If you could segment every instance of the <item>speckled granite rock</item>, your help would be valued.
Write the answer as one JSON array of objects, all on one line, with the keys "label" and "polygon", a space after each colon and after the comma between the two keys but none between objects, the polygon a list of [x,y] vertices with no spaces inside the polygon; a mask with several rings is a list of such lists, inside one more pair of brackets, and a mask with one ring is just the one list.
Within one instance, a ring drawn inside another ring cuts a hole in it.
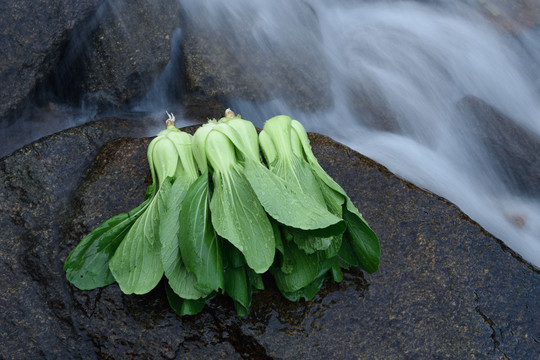
[{"label": "speckled granite rock", "polygon": [[65,295],[68,288],[63,281],[57,281],[65,276],[58,258],[62,219],[69,215],[71,194],[79,182],[81,173],[90,164],[102,145],[119,134],[129,134],[137,128],[132,121],[113,119],[104,119],[99,121],[52,135],[29,145],[0,160],[0,270],[0,309],[0,358],[26,359],[42,357],[49,358],[69,358],[74,348],[89,352],[93,349],[79,342],[80,337],[75,333],[71,318],[72,300]]},{"label": "speckled granite rock", "polygon": [[62,269],[63,260],[86,232],[116,213],[129,210],[140,202],[149,179],[145,156],[148,139],[118,139],[105,145],[92,163],[98,147],[86,145],[78,148],[92,148],[83,152],[68,152],[56,159],[48,150],[60,139],[88,144],[88,129],[79,134],[69,131],[43,140],[0,161],[0,225],[4,231],[0,236],[0,332],[0,355],[6,358],[94,358],[237,359],[259,358],[292,359],[314,358],[367,359],[530,359],[540,356],[540,274],[448,202],[395,177],[383,167],[324,136],[311,134],[313,148],[322,165],[346,190],[381,239],[382,261],[379,271],[372,276],[351,268],[339,284],[327,283],[313,301],[290,303],[281,296],[268,277],[264,279],[268,289],[255,295],[250,313],[246,319],[236,318],[231,301],[224,297],[215,297],[200,315],[180,318],[170,310],[161,285],[145,296],[123,295],[116,285],[91,291],[80,291],[66,282]]}]

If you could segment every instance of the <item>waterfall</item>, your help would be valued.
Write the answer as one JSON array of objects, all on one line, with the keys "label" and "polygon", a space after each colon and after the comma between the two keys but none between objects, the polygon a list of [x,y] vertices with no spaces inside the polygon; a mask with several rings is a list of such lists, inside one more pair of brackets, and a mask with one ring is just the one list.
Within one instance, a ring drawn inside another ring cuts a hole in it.
[{"label": "waterfall", "polygon": [[[302,113],[279,98],[261,104],[238,99],[229,99],[235,110],[260,125],[264,119],[279,113],[289,114],[302,122],[310,130],[328,135],[383,164],[395,173],[421,187],[445,197],[530,262],[540,268],[540,177],[532,178],[528,184],[506,163],[515,161],[515,157],[498,159],[514,149],[494,151],[494,146],[520,147],[524,135],[534,144],[521,155],[526,158],[535,157],[533,163],[516,168],[536,175],[540,174],[540,162],[533,167],[540,140],[540,29],[522,29],[514,35],[495,22],[510,21],[503,9],[489,1],[455,2],[449,5],[442,2],[394,1],[330,1],[312,0],[306,2],[316,14],[320,36],[316,36],[318,44],[309,48],[322,58],[329,73],[333,107],[325,111]],[[313,42],[313,35],[299,8],[299,2],[234,0],[225,2],[185,0],[181,2],[192,21],[204,22],[220,31],[229,28],[228,40],[231,47],[240,42],[240,27],[226,25],[240,22],[247,17],[255,24],[250,34],[260,45],[261,53],[270,54],[272,48],[281,47],[300,52],[307,50],[304,43]],[[482,124],[467,111],[475,103],[504,118],[505,124],[517,132],[511,143],[495,145],[485,140],[507,134],[499,125]],[[486,18],[485,13],[498,15],[493,19]]]},{"label": "waterfall", "polygon": [[[256,46],[248,56],[263,61],[280,62],[280,57],[297,58],[303,65],[288,74],[286,86],[308,80],[315,74],[321,74],[325,88],[318,92],[329,98],[311,99],[323,105],[304,112],[286,100],[290,95],[274,85],[260,91],[271,95],[266,101],[255,101],[236,96],[226,97],[226,105],[260,127],[266,119],[278,114],[286,114],[302,122],[308,130],[325,134],[381,163],[399,176],[454,203],[464,212],[528,261],[540,268],[540,27],[523,18],[528,12],[500,0],[410,1],[402,0],[273,0],[178,0],[186,21],[215,32],[231,51],[240,50],[247,39]],[[178,78],[184,55],[180,49],[185,31],[177,27],[172,34],[170,62],[139,104],[130,104],[132,112],[178,111],[169,107],[185,89],[173,80]],[[90,110],[74,109],[60,102],[51,117],[60,112],[66,122],[46,127],[34,126],[32,133],[23,134],[14,127],[2,130],[7,141],[3,146],[12,146],[9,139],[19,144],[102,115],[90,104],[85,104]],[[234,59],[251,78],[273,76],[255,72],[251,61],[243,55]],[[147,135],[155,135],[156,126],[150,126]],[[187,125],[179,115],[179,125]],[[47,112],[37,117],[48,119]],[[521,11],[518,17],[513,11]]]}]

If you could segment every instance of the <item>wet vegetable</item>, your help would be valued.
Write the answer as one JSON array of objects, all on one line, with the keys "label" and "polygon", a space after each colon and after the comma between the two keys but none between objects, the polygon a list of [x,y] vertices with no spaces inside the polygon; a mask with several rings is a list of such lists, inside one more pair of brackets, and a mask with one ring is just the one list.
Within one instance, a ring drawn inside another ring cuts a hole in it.
[{"label": "wet vegetable", "polygon": [[283,295],[293,301],[313,298],[327,278],[342,281],[341,267],[358,266],[371,273],[378,269],[380,253],[378,239],[343,190],[320,166],[312,152],[306,132],[300,123],[283,115],[268,120],[259,135],[252,123],[228,111],[223,119],[210,121],[198,129],[192,136],[174,127],[174,117],[169,118],[166,128],[148,146],[148,159],[153,181],[142,204],[128,213],[118,215],[104,222],[82,240],[66,259],[64,269],[68,280],[80,289],[87,290],[108,285],[116,281],[125,294],[143,294],[153,289],[162,278],[166,278],[165,289],[170,305],[180,316],[199,313],[208,300],[218,294],[225,294],[233,299],[238,316],[248,315],[253,293],[264,288],[261,274],[270,273]]}]

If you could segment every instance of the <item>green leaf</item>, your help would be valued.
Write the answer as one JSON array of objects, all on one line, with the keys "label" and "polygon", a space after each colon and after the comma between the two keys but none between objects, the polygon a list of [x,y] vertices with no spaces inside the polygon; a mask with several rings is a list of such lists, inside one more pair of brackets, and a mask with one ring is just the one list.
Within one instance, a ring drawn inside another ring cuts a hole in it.
[{"label": "green leaf", "polygon": [[314,279],[311,283],[306,286],[302,288],[292,292],[288,292],[282,291],[282,295],[290,301],[296,302],[303,298],[307,301],[309,301],[313,299],[323,285],[324,281],[327,277],[327,274],[324,274]]},{"label": "green leaf", "polygon": [[179,131],[172,131],[168,133],[168,137],[174,144],[179,159],[175,173],[175,179],[185,178],[186,182],[190,184],[196,180],[199,175],[199,172],[194,158],[192,142],[192,137],[190,134],[177,130]]},{"label": "green leaf", "polygon": [[157,179],[158,189],[170,177],[174,177],[177,167],[179,161],[179,157],[174,142],[167,136],[158,136],[151,142],[155,144],[151,152],[148,153],[150,159],[152,160],[151,165],[154,168]]},{"label": "green leaf", "polygon": [[[318,254],[307,254],[298,248],[294,242],[284,241],[284,250],[282,263],[282,267],[272,267],[271,270],[277,285],[281,292],[294,292],[308,285],[315,280],[319,272],[319,259]],[[282,271],[284,265],[286,272]]]},{"label": "green leaf", "polygon": [[168,270],[166,274],[168,281],[168,285],[172,288],[175,293],[184,299],[195,300],[206,297],[211,292],[204,291],[200,291],[197,286],[197,279],[196,275],[188,270],[179,257]]},{"label": "green leaf", "polygon": [[292,153],[288,158],[282,158],[278,156],[277,160],[273,163],[269,165],[270,170],[287,183],[291,187],[295,189],[300,189],[300,191],[309,196],[326,209],[323,195],[316,177],[313,173],[309,164],[304,160]]},{"label": "green leaf", "polygon": [[234,268],[243,267],[246,263],[244,255],[235,247],[230,243],[226,241],[222,243],[222,246],[224,265],[225,268]]},{"label": "green leaf", "polygon": [[278,223],[274,220],[270,219],[274,235],[276,249],[283,254],[284,250],[283,245],[283,240],[280,231],[280,227]]},{"label": "green leaf", "polygon": [[242,174],[242,168],[238,165],[231,165],[229,171],[225,172],[215,171],[213,176],[214,190],[210,205],[212,223],[217,234],[226,239],[236,247],[244,256],[249,267],[259,273],[265,272],[273,262],[275,251],[275,243],[273,230],[267,215],[248,182]]},{"label": "green leaf", "polygon": [[342,217],[342,208],[345,201],[345,196],[327,185],[321,178],[317,176],[317,180],[325,202],[328,209],[331,213],[337,216]]},{"label": "green leaf", "polygon": [[198,128],[192,139],[192,147],[193,155],[196,161],[196,163],[201,172],[205,172],[208,171],[208,162],[206,152],[206,146],[205,146],[208,135],[212,131],[214,126],[208,125],[210,124],[206,124]]},{"label": "green leaf", "polygon": [[152,184],[148,186],[145,193],[144,198],[145,201],[151,198],[155,190],[155,184]]},{"label": "green leaf", "polygon": [[219,125],[215,129],[227,136],[234,145],[242,154],[242,158],[248,158],[256,161],[260,160],[257,129],[255,127],[251,122],[238,117],[230,118],[225,117],[219,120]]},{"label": "green leaf", "polygon": [[246,266],[245,267],[248,277],[248,281],[251,286],[252,292],[254,292],[260,290],[264,290],[264,284],[261,275],[256,273],[250,268]]},{"label": "green leaf", "polygon": [[319,202],[305,192],[298,186],[292,186],[284,180],[258,162],[247,160],[244,167],[244,174],[260,202],[268,214],[278,222],[294,228],[306,230],[315,230],[322,236],[330,236],[340,234],[345,230],[345,224],[341,218],[334,215],[329,212],[323,202]]},{"label": "green leaf", "polygon": [[351,235],[347,232],[345,232],[342,237],[342,243],[338,253],[339,258],[343,260],[348,265],[356,267],[360,267],[360,262],[356,256],[355,251],[352,245]]},{"label": "green leaf", "polygon": [[[152,182],[151,189],[147,187],[147,191],[145,195],[145,200],[147,195],[148,196],[153,197],[156,193],[158,189],[158,181],[156,172],[153,163],[153,158],[152,154],[156,144],[158,141],[156,136],[150,143],[147,150],[147,158],[149,165],[150,170],[151,172]],[[152,191],[150,195],[149,193],[150,189]]]},{"label": "green leaf", "polygon": [[161,259],[161,243],[159,240],[159,221],[165,211],[165,200],[169,193],[171,186],[170,181],[163,181],[155,196],[153,197],[145,211],[135,222],[128,232],[111,259],[109,265],[110,270],[121,289],[126,294],[145,294],[154,288],[160,280],[163,274],[163,267]]},{"label": "green leaf", "polygon": [[196,287],[197,279],[195,274],[189,271],[182,260],[181,253],[179,246],[179,232],[181,228],[180,221],[181,208],[192,181],[188,175],[183,177],[178,177],[172,185],[171,189],[165,200],[165,212],[159,222],[159,235],[161,243],[161,259],[165,275],[171,288],[180,296],[185,299],[198,299],[207,296],[210,291],[202,291]]},{"label": "green leaf", "polygon": [[292,122],[290,117],[281,115],[273,117],[265,122],[264,127],[259,136],[260,145],[265,156],[271,156],[266,158],[268,168],[282,179],[296,192],[302,192],[311,197],[317,202],[325,208],[324,200],[317,179],[312,172],[310,167],[304,158],[299,153],[302,147],[295,132],[292,127]]},{"label": "green leaf", "polygon": [[197,281],[195,286],[205,293],[216,291],[224,286],[223,269],[223,264],[220,246],[217,236],[212,226],[210,214],[209,189],[208,173],[206,171],[191,185],[183,202],[180,214],[179,247],[187,269],[196,275]]},{"label": "green leaf", "polygon": [[343,279],[343,273],[342,273],[340,265],[339,265],[336,260],[336,263],[331,269],[330,268],[332,277],[335,282],[341,282]]},{"label": "green leaf", "polygon": [[332,237],[332,240],[330,246],[323,251],[325,255],[326,258],[332,258],[337,256],[342,244],[342,235],[338,236],[336,236]]},{"label": "green leaf", "polygon": [[[302,125],[298,121],[292,120],[292,126],[303,147],[305,156],[312,168],[312,170],[329,189],[322,190],[326,195],[327,202],[331,198],[339,199],[338,193],[345,198],[345,205],[342,210],[343,214],[343,218],[347,224],[347,230],[343,237],[343,246],[347,247],[353,250],[355,256],[345,254],[345,250],[339,252],[341,257],[352,265],[351,261],[358,260],[358,266],[363,269],[371,273],[375,272],[378,268],[380,260],[380,245],[377,236],[369,226],[351,200],[341,186],[332,179],[319,164],[311,149],[308,137]],[[337,205],[338,199],[330,206],[334,207]],[[331,195],[330,189],[337,194]],[[321,188],[326,189],[323,185]]]},{"label": "green leaf", "polygon": [[225,261],[224,280],[224,293],[231,297],[234,302],[236,311],[238,316],[243,317],[248,315],[253,293],[264,288],[261,276],[253,271],[246,263],[245,259],[241,252],[229,243],[223,243],[223,256]]},{"label": "green leaf", "polygon": [[260,149],[267,164],[272,164],[277,159],[278,153],[276,147],[275,147],[271,137],[266,132],[262,131],[259,134],[259,139]]},{"label": "green leaf", "polygon": [[310,165],[312,171],[319,180],[325,183],[329,187],[338,193],[346,197],[348,197],[342,187],[333,180],[320,165],[318,161],[312,151],[308,136],[305,130],[301,124],[297,120],[292,120],[291,125],[294,132],[299,139],[302,145],[304,152],[304,157]]},{"label": "green leaf", "polygon": [[332,244],[334,240],[334,237],[320,237],[311,235],[305,232],[297,231],[293,232],[294,236],[294,241],[299,248],[308,254],[312,254],[317,251],[324,250],[328,249]]},{"label": "green leaf", "polygon": [[243,317],[247,316],[251,302],[251,286],[246,275],[244,266],[236,268],[226,268],[224,277],[225,283],[225,293],[233,299],[238,316]]},{"label": "green leaf", "polygon": [[348,223],[346,234],[344,237],[350,244],[358,261],[358,266],[363,269],[371,273],[375,272],[378,268],[380,261],[380,245],[376,235],[363,219],[352,203],[351,206],[346,206],[343,212],[344,220]]},{"label": "green leaf", "polygon": [[180,229],[180,213],[183,201],[192,182],[189,178],[183,177],[178,177],[172,185],[168,194],[164,199],[164,209],[159,224],[159,237],[161,241],[163,250],[162,255],[164,260],[166,259],[168,263],[174,260],[171,253],[174,248],[178,249],[178,233]]},{"label": "green leaf", "polygon": [[184,299],[177,295],[168,284],[165,285],[166,293],[168,301],[171,307],[179,316],[190,315],[195,315],[201,312],[204,307],[206,303],[213,295],[213,294],[201,299],[193,300]]},{"label": "green leaf", "polygon": [[292,301],[297,301],[303,298],[307,301],[311,300],[318,292],[327,278],[331,275],[334,281],[338,282],[342,281],[343,277],[340,266],[338,262],[338,257],[327,258],[319,262],[318,267],[318,272],[312,282],[301,288],[295,291],[290,292],[286,291],[282,291],[283,296]]},{"label": "green leaf", "polygon": [[121,242],[133,224],[145,210],[150,201],[148,199],[139,206],[127,213],[123,213],[115,216],[105,221],[89,234],[71,251],[64,264],[67,279],[77,287],[82,290],[89,290],[108,285],[115,281],[109,269],[109,262]]}]

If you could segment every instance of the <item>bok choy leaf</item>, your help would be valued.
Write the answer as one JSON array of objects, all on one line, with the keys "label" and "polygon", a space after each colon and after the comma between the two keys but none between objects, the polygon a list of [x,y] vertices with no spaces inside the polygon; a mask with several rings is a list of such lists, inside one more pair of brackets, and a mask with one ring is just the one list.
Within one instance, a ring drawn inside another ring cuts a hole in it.
[{"label": "bok choy leaf", "polygon": [[204,172],[190,187],[182,204],[182,210],[180,213],[180,228],[178,234],[179,246],[183,261],[188,271],[196,275],[196,280],[195,287],[206,294],[224,288],[224,270],[222,256],[221,243],[211,223],[210,212],[209,176],[208,172]]},{"label": "bok choy leaf", "polygon": [[119,214],[105,221],[83,239],[75,249],[69,254],[64,264],[64,269],[67,279],[77,287],[82,290],[89,290],[108,285],[114,282],[115,280],[109,269],[109,262],[118,247],[133,224],[145,210],[149,202],[148,199],[136,208],[127,213]]},{"label": "bok choy leaf", "polygon": [[161,259],[168,284],[175,293],[186,300],[196,300],[207,296],[211,291],[204,291],[197,286],[197,272],[191,271],[182,258],[180,245],[183,239],[193,241],[199,240],[198,235],[190,232],[182,235],[181,230],[185,228],[182,224],[181,209],[192,185],[197,181],[199,174],[192,151],[192,136],[186,133],[176,131],[170,134],[178,153],[179,159],[176,170],[175,179],[168,197],[165,202],[166,208],[159,226],[159,235],[161,242]]},{"label": "bok choy leaf", "polygon": [[211,221],[217,234],[229,241],[243,254],[248,265],[259,274],[265,272],[273,262],[275,250],[275,243],[270,222],[264,210],[257,197],[243,173],[243,168],[237,157],[237,149],[227,135],[217,129],[228,125],[216,122],[204,125],[194,133],[195,154],[202,170],[207,163],[212,175],[214,190],[210,203]]},{"label": "bok choy leaf", "polygon": [[161,256],[161,242],[159,238],[160,222],[166,211],[166,204],[172,188],[174,179],[178,174],[179,169],[178,165],[181,160],[181,156],[178,150],[179,131],[173,125],[162,131],[149,145],[148,152],[148,159],[155,189],[152,197],[144,212],[134,223],[118,247],[109,264],[110,271],[124,293],[145,294],[154,288],[160,280],[164,272]]},{"label": "bok choy leaf", "polygon": [[380,245],[377,236],[369,226],[342,187],[333,180],[320,165],[317,160],[312,151],[306,131],[299,121],[293,120],[291,124],[298,142],[302,145],[302,155],[311,167],[312,172],[316,175],[325,199],[329,207],[335,210],[340,203],[342,207],[343,218],[347,224],[347,229],[343,238],[343,242],[352,249],[354,255],[358,261],[350,264],[361,268],[371,273],[375,272],[378,268],[380,260]]},{"label": "bok choy leaf", "polygon": [[262,163],[258,143],[257,131],[252,123],[234,115],[230,117],[221,118],[219,122],[230,126],[220,126],[216,129],[225,134],[235,146],[240,155],[240,160],[243,165],[244,175],[267,213],[278,222],[294,228],[305,230],[313,230],[320,234],[324,234],[328,236],[342,234],[345,228],[345,224],[342,219],[327,211],[326,207],[317,202],[308,192],[299,191],[298,183],[290,183],[270,170]]}]

